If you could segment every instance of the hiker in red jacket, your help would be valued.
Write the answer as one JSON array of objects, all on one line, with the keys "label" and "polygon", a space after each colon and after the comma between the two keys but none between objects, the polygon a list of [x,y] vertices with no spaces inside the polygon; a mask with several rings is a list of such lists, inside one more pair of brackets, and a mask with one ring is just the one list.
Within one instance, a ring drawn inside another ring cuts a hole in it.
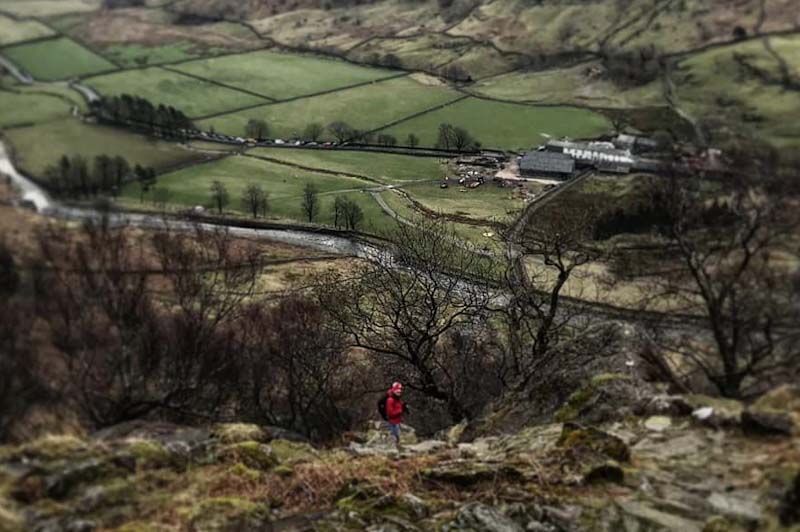
[{"label": "hiker in red jacket", "polygon": [[403,387],[401,383],[395,382],[387,393],[388,397],[386,404],[386,415],[389,425],[391,435],[395,441],[395,446],[400,450],[400,425],[402,422],[402,415],[408,409],[400,398],[403,391]]}]

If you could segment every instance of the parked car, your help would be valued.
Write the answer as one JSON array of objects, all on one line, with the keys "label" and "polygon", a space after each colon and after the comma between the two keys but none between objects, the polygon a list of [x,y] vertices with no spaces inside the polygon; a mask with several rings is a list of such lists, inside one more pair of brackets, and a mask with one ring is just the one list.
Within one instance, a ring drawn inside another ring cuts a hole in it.
[{"label": "parked car", "polygon": [[282,139],[275,139],[274,142],[274,144],[281,145],[285,144],[285,141]]}]

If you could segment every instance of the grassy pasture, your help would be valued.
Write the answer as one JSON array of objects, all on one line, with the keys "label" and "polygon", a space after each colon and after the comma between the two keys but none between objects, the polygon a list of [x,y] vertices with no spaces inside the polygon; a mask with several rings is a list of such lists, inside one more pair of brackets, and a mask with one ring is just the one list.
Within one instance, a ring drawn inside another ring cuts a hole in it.
[{"label": "grassy pasture", "polygon": [[248,153],[281,160],[308,167],[368,176],[389,184],[398,184],[411,181],[436,180],[443,178],[443,165],[435,158],[393,154],[345,151],[280,148],[255,148]]},{"label": "grassy pasture", "polygon": [[85,124],[76,119],[68,118],[34,126],[14,129],[6,132],[6,136],[14,147],[20,167],[34,176],[41,176],[46,167],[57,162],[62,155],[81,155],[89,159],[101,154],[122,155],[130,162],[162,169],[203,158],[202,154],[183,149],[172,143],[154,140],[140,135],[109,127]]},{"label": "grassy pasture", "polygon": [[[190,117],[202,116],[268,101],[259,97],[223,87],[155,67],[150,67],[144,69],[127,71],[91,78],[86,82],[104,95],[113,95],[125,93],[138,95],[147,99],[156,104],[169,105],[181,110]],[[243,134],[243,130],[237,133]]]},{"label": "grassy pasture", "polygon": [[66,37],[38,42],[7,47],[1,51],[9,60],[28,71],[35,79],[46,81],[66,79],[114,69],[114,65],[71,40]]},{"label": "grassy pasture", "polygon": [[0,10],[19,16],[42,17],[73,13],[94,11],[100,8],[101,0],[0,0]]},{"label": "grassy pasture", "polygon": [[589,73],[593,65],[581,64],[573,67],[527,72],[516,72],[487,79],[476,84],[469,89],[482,95],[505,100],[554,104],[564,103],[603,107],[623,108],[652,105],[664,105],[660,82],[655,82],[642,87],[627,89],[622,89],[609,80]]},{"label": "grassy pasture", "polygon": [[[673,76],[681,105],[686,107],[696,118],[712,120],[742,128],[780,148],[795,148],[800,146],[800,123],[795,119],[800,103],[797,91],[787,90],[777,81],[781,79],[778,61],[767,52],[762,41],[755,40],[715,49],[688,58],[681,62],[678,70]],[[800,73],[800,36],[769,38],[773,48],[786,62],[787,67],[796,80]],[[755,67],[767,73],[775,82],[766,82],[749,71],[749,67]]]},{"label": "grassy pasture", "polygon": [[525,150],[546,140],[545,134],[554,137],[568,136],[574,138],[592,137],[608,131],[611,126],[605,117],[589,110],[567,107],[536,107],[469,98],[444,108],[401,123],[386,130],[400,139],[405,139],[410,132],[419,135],[422,146],[433,146],[436,142],[439,123],[448,123],[466,128],[485,148],[497,148],[511,150]]},{"label": "grassy pasture", "polygon": [[53,31],[39,22],[31,20],[20,21],[16,21],[4,15],[0,15],[0,46],[3,46],[14,43],[53,35]]},{"label": "grassy pasture", "polygon": [[[457,98],[459,93],[443,87],[427,86],[407,77],[403,77],[314,97],[269,105],[241,112],[223,115],[199,122],[205,130],[212,126],[219,132],[242,135],[249,118],[265,119],[269,123],[272,136],[287,138],[300,136],[309,123],[315,122],[325,125],[340,119],[359,129],[369,130]],[[332,138],[326,130],[325,139]]]},{"label": "grassy pasture", "polygon": [[[185,168],[159,177],[157,186],[169,189],[171,203],[184,206],[211,205],[210,187],[214,180],[223,181],[231,198],[226,210],[247,214],[241,203],[241,194],[249,183],[261,184],[269,194],[269,217],[305,221],[301,206],[303,190],[306,183],[313,183],[319,188],[321,205],[318,223],[333,224],[332,207],[336,195],[344,194],[356,201],[364,210],[365,218],[364,227],[374,230],[394,221],[384,213],[368,193],[356,191],[375,185],[359,179],[333,176],[306,171],[245,156],[232,156],[220,160]],[[129,183],[123,190],[123,196],[130,201],[139,199],[140,189],[138,183]]]},{"label": "grassy pasture", "polygon": [[56,96],[41,94],[11,92],[6,90],[0,90],[0,129],[22,125],[28,125],[68,117],[70,113],[70,105]]},{"label": "grassy pasture", "polygon": [[501,221],[513,216],[523,207],[523,201],[517,196],[513,194],[513,189],[496,187],[491,182],[474,189],[469,189],[457,186],[451,186],[445,189],[440,188],[439,183],[418,183],[403,188],[406,192],[426,207],[434,211],[446,214],[462,215],[475,219],[483,219],[495,221]]},{"label": "grassy pasture", "polygon": [[177,70],[245,89],[277,99],[285,99],[384,78],[398,73],[388,70],[358,66],[342,61],[268,51],[255,51],[238,55],[204,59],[174,66]]},{"label": "grassy pasture", "polygon": [[118,44],[107,45],[103,50],[105,55],[125,66],[132,66],[155,65],[197,58],[216,52],[216,49],[202,49],[195,44],[187,41],[179,41],[167,45],[151,46],[136,43]]}]

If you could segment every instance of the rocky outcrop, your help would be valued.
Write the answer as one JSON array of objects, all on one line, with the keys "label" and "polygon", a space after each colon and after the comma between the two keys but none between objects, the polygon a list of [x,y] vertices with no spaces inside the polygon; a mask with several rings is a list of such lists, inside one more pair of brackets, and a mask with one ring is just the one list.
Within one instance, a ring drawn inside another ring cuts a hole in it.
[{"label": "rocky outcrop", "polygon": [[[800,526],[800,439],[795,430],[796,389],[785,387],[748,406],[699,396],[650,398],[642,401],[624,418],[597,424],[573,421],[532,426],[506,434],[496,434],[458,443],[445,430],[438,439],[420,441],[408,427],[406,445],[398,453],[379,423],[352,437],[349,448],[324,449],[274,436],[270,428],[240,424],[192,428],[166,424],[125,424],[85,438],[49,436],[18,447],[0,448],[0,531],[113,529],[266,530],[328,530],[414,531],[419,530],[481,531],[693,530],[698,531],[768,530]],[[793,429],[766,433],[746,430],[749,417],[778,414],[791,421]],[[690,414],[710,407],[718,418],[714,424]]]}]

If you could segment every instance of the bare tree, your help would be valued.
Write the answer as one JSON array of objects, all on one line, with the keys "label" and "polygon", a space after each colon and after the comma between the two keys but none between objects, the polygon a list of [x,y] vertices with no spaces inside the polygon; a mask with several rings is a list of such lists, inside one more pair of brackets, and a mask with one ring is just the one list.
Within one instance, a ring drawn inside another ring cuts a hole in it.
[{"label": "bare tree", "polygon": [[49,394],[38,371],[33,351],[31,333],[34,317],[31,306],[17,295],[21,279],[9,246],[0,239],[0,317],[0,395],[0,442],[8,441],[12,435],[15,425],[29,409],[47,399]]},{"label": "bare tree", "polygon": [[395,242],[390,253],[365,264],[357,272],[346,277],[339,273],[324,283],[319,295],[324,308],[329,310],[331,324],[347,335],[353,346],[365,349],[372,355],[372,363],[384,371],[387,379],[401,378],[408,387],[423,396],[443,403],[452,420],[459,421],[469,414],[455,391],[462,375],[446,362],[439,343],[451,332],[484,319],[491,292],[485,284],[492,268],[490,260],[466,246],[441,222],[420,221],[417,228],[399,224],[391,239]]},{"label": "bare tree", "polygon": [[303,137],[307,140],[316,142],[321,138],[324,131],[324,127],[318,123],[309,123],[304,130]]},{"label": "bare tree", "polygon": [[[593,213],[589,211],[577,212],[561,209],[548,211],[548,215],[537,220],[536,226],[524,228],[519,234],[517,243],[508,252],[504,280],[510,300],[496,310],[501,317],[508,340],[506,344],[509,370],[506,380],[508,385],[520,390],[528,387],[534,379],[543,380],[553,373],[553,363],[565,366],[579,357],[590,337],[585,334],[591,327],[591,321],[583,309],[562,305],[563,290],[575,271],[595,257],[594,253],[584,246],[592,234]],[[604,338],[608,332],[596,330],[592,336],[596,339]]]},{"label": "bare tree", "polygon": [[318,188],[312,183],[307,183],[304,188],[302,202],[302,209],[308,221],[313,222],[316,218],[319,212],[319,197]]},{"label": "bare tree", "polygon": [[[52,343],[61,355],[68,377],[63,384],[66,395],[73,397],[84,415],[96,428],[156,413],[184,419],[198,412],[211,418],[231,394],[231,381],[238,373],[234,356],[236,348],[230,328],[244,300],[252,296],[259,269],[258,254],[252,249],[235,246],[226,231],[203,231],[198,227],[190,233],[155,232],[150,242],[133,240],[124,228],[112,227],[107,219],[86,222],[79,238],[69,238],[64,228],[50,227],[38,236],[45,267],[40,269],[37,281],[39,315],[50,325]],[[161,280],[154,284],[169,294],[168,305],[153,295],[152,276]]]},{"label": "bare tree", "polygon": [[212,202],[217,208],[219,214],[222,214],[224,207],[229,203],[229,195],[226,186],[220,181],[214,180],[210,188]]},{"label": "bare tree", "polygon": [[349,141],[358,136],[356,130],[348,124],[342,121],[335,121],[328,126],[329,131],[333,134],[337,141],[341,143]]},{"label": "bare tree", "polygon": [[253,218],[257,218],[259,213],[265,215],[268,208],[268,193],[260,186],[254,183],[251,183],[247,185],[242,194],[241,202],[243,208],[251,213]]},{"label": "bare tree", "polygon": [[269,136],[269,126],[266,121],[259,119],[250,119],[247,123],[245,129],[245,134],[247,137],[254,138],[258,140],[261,140]]},{"label": "bare tree", "polygon": [[267,423],[298,431],[314,439],[328,439],[350,427],[350,416],[340,403],[353,396],[353,391],[364,385],[353,387],[352,377],[360,373],[349,368],[346,362],[346,343],[341,335],[325,325],[328,317],[314,301],[293,295],[274,304],[260,302],[249,306],[238,323],[241,336],[244,373],[241,377],[244,414]]},{"label": "bare tree", "polygon": [[[682,387],[687,386],[686,375],[698,370],[725,397],[748,398],[779,382],[796,380],[800,374],[800,358],[797,354],[800,346],[800,296],[791,268],[778,258],[788,248],[799,223],[788,198],[781,191],[769,191],[765,181],[745,183],[726,188],[716,202],[711,202],[709,189],[703,181],[676,179],[665,185],[661,195],[667,198],[672,220],[668,234],[674,259],[661,261],[656,270],[648,267],[644,272],[650,282],[646,300],[670,301],[676,313],[696,316],[701,322],[680,328],[654,330],[651,337],[660,349],[651,353],[663,376]],[[667,353],[679,357],[680,363],[671,363]]]}]

